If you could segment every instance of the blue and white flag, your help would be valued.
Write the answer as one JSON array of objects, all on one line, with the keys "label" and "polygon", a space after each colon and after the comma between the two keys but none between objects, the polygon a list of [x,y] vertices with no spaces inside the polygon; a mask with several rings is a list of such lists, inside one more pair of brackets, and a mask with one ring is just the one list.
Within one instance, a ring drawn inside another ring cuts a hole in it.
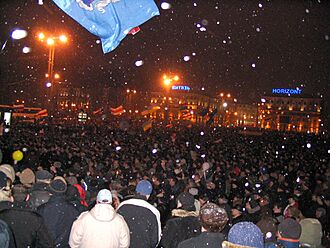
[{"label": "blue and white flag", "polygon": [[103,52],[106,53],[110,52],[116,48],[119,44],[132,29],[142,24],[155,16],[160,14],[157,6],[153,0],[53,0],[63,11],[88,30],[88,31],[101,38]]}]

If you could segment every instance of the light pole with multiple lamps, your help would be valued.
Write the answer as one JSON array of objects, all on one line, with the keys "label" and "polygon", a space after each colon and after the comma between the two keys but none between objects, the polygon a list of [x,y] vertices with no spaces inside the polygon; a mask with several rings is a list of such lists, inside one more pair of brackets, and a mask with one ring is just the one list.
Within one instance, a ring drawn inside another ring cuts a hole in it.
[{"label": "light pole with multiple lamps", "polygon": [[54,68],[55,52],[55,48],[57,43],[67,43],[68,39],[66,35],[62,34],[58,36],[55,36],[51,35],[47,36],[43,33],[39,33],[38,35],[38,39],[42,42],[46,42],[46,43],[49,48],[48,64],[48,68],[46,76],[48,79],[46,86],[51,89],[50,90],[50,95],[49,100],[50,102],[49,111],[52,115],[53,110],[55,110],[56,106],[56,96],[54,96],[54,86],[55,88],[54,79],[59,79],[59,74],[55,73],[54,75]]}]

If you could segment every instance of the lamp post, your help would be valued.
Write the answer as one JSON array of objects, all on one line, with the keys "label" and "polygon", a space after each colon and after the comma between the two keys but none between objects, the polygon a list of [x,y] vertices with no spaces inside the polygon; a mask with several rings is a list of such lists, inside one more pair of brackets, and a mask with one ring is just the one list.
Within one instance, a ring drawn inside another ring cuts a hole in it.
[{"label": "lamp post", "polygon": [[169,122],[169,94],[170,88],[172,84],[173,80],[175,82],[179,81],[180,78],[177,75],[171,76],[170,77],[165,74],[163,76],[163,83],[165,87],[165,93],[166,91],[165,98],[165,105],[164,118],[166,122]]},{"label": "lamp post", "polygon": [[52,36],[54,35],[47,36],[43,33],[39,33],[38,35],[38,39],[42,42],[46,42],[47,46],[49,47],[48,66],[47,74],[48,80],[47,85],[50,89],[50,93],[49,100],[50,101],[49,112],[52,112],[56,107],[56,96],[54,96],[54,89],[55,85],[54,84],[54,79],[58,79],[59,75],[58,74],[54,74],[54,68],[55,52],[55,48],[58,42],[59,43],[67,43],[68,39],[64,34],[62,34],[58,36]]}]

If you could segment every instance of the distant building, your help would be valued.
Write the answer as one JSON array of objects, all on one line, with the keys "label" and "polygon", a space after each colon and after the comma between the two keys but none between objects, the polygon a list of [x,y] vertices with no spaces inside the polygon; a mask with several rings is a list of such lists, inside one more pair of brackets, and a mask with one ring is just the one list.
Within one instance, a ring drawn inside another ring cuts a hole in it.
[{"label": "distant building", "polygon": [[314,133],[319,133],[321,124],[321,115],[322,105],[321,99],[303,96],[297,94],[291,95],[290,94],[284,95],[278,95],[274,94],[270,96],[265,96],[261,99],[261,103],[259,105],[259,116],[258,123],[261,128],[276,130],[287,131],[292,131]]},{"label": "distant building", "polygon": [[56,104],[57,108],[58,111],[71,112],[75,112],[83,110],[84,111],[89,111],[89,110],[91,106],[91,98],[89,93],[87,89],[83,88],[65,87],[61,87],[63,88],[59,88],[56,100]]}]

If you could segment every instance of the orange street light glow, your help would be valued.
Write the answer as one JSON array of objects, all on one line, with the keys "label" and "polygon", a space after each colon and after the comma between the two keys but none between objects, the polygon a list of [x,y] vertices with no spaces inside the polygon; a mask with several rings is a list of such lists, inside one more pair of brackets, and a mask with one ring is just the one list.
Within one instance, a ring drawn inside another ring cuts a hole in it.
[{"label": "orange street light glow", "polygon": [[53,38],[48,38],[47,40],[47,44],[50,45],[54,45],[55,42]]},{"label": "orange street light glow", "polygon": [[39,33],[38,35],[38,39],[42,40],[46,38],[45,37],[44,33]]},{"label": "orange street light glow", "polygon": [[178,81],[179,80],[179,76],[176,75],[174,78],[175,81]]},{"label": "orange street light glow", "polygon": [[67,36],[63,35],[60,35],[59,38],[60,41],[64,43],[66,43],[68,39]]},{"label": "orange street light glow", "polygon": [[60,76],[57,72],[54,76],[55,79],[59,79],[60,77]]},{"label": "orange street light glow", "polygon": [[171,81],[170,79],[165,79],[164,82],[165,85],[170,85]]}]

